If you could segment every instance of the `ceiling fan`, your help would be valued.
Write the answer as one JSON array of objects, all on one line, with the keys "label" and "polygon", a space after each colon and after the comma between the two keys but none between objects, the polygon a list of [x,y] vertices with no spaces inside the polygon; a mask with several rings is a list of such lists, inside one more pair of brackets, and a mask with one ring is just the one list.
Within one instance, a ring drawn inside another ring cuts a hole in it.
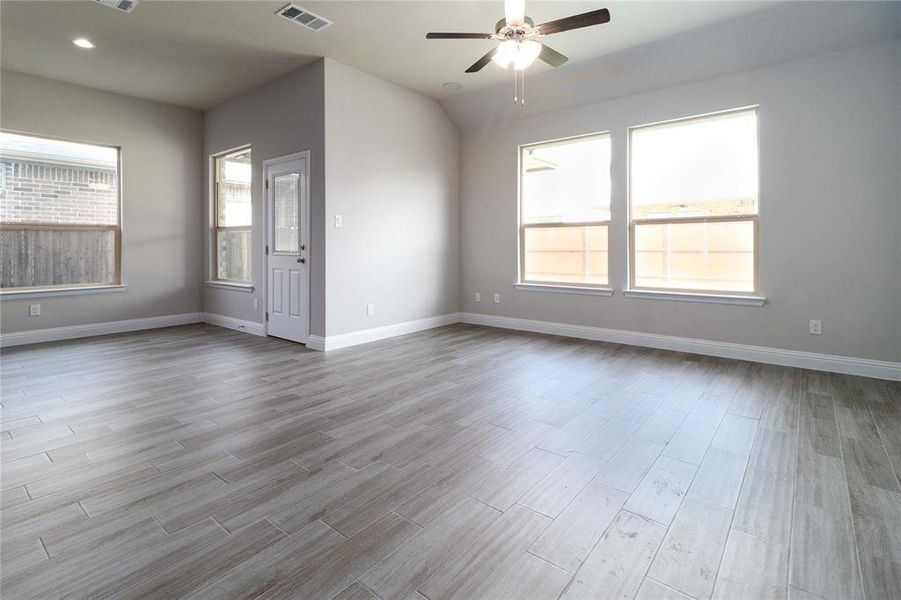
[{"label": "ceiling fan", "polygon": [[543,44],[540,40],[545,36],[562,32],[606,23],[610,21],[610,15],[608,9],[600,9],[555,20],[536,26],[531,18],[525,15],[525,0],[505,0],[505,18],[498,21],[495,26],[495,33],[455,33],[433,32],[427,34],[426,39],[473,39],[498,40],[499,44],[467,69],[466,73],[478,72],[491,61],[505,69],[512,66],[514,70],[514,82],[516,86],[516,71],[523,71],[538,58],[554,67],[559,67],[567,61],[568,57]]}]

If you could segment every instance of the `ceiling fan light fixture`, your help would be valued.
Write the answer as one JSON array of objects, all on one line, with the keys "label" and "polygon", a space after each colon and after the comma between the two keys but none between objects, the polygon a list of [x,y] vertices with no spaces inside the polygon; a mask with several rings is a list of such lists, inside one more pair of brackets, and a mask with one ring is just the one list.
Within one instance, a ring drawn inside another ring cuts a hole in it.
[{"label": "ceiling fan light fixture", "polygon": [[519,44],[517,55],[513,63],[514,70],[523,70],[530,66],[537,58],[541,51],[541,44],[532,40],[525,40]]},{"label": "ceiling fan light fixture", "polygon": [[496,64],[502,68],[506,69],[517,60],[519,52],[516,41],[512,40],[508,40],[500,43],[497,50],[491,59]]},{"label": "ceiling fan light fixture", "polygon": [[526,40],[520,41],[508,40],[501,43],[491,60],[501,67],[507,69],[512,65],[515,70],[524,70],[534,62],[541,52],[541,44],[532,40]]}]

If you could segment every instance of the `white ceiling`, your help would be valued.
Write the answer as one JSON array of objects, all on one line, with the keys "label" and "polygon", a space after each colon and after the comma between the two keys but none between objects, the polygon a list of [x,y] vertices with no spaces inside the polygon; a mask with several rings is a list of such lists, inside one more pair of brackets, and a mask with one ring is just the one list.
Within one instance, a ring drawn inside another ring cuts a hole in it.
[{"label": "white ceiling", "polygon": [[[3,68],[203,110],[321,57],[326,56],[439,99],[454,94],[442,89],[442,82],[458,81],[469,91],[510,79],[509,73],[491,64],[478,74],[464,74],[464,70],[491,47],[492,42],[479,40],[424,40],[427,31],[493,31],[493,25],[503,14],[503,1],[296,1],[300,5],[335,22],[317,34],[274,15],[288,0],[200,1],[191,0],[163,1],[142,0],[131,15],[108,9],[89,0],[51,1],[3,0],[0,4],[0,53]],[[571,58],[562,68],[758,10],[774,3],[761,1],[725,2],[584,2],[528,0],[527,12],[538,23],[606,6],[611,12],[610,24],[550,36],[546,43]],[[85,36],[97,44],[94,50],[79,50],[70,40]],[[529,70],[536,73],[551,69],[541,62]]]}]

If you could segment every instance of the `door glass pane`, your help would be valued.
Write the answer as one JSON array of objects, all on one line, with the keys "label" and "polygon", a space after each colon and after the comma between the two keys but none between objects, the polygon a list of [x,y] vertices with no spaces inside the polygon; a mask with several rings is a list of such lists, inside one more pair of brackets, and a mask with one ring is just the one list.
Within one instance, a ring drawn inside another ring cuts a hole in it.
[{"label": "door glass pane", "polygon": [[635,224],[635,287],[692,290],[754,292],[754,221],[745,220],[732,222],[646,224]]},{"label": "door glass pane", "polygon": [[274,251],[295,254],[299,253],[299,228],[300,222],[298,185],[299,187],[299,174],[293,173],[274,176]]},{"label": "door glass pane", "polygon": [[558,282],[603,285],[608,283],[607,225],[595,226],[529,227],[525,228],[525,267],[524,280],[534,282]]},{"label": "door glass pane", "polygon": [[218,255],[217,266],[217,276],[219,280],[243,282],[249,282],[251,277],[251,230],[220,230],[216,231],[217,239],[217,251]]}]

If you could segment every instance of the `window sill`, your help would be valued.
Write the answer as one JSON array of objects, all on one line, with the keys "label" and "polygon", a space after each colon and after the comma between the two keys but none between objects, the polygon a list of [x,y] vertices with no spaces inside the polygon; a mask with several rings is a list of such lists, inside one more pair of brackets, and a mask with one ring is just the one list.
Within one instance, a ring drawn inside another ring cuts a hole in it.
[{"label": "window sill", "polygon": [[4,290],[0,291],[0,298],[5,300],[22,299],[28,299],[63,296],[96,294],[109,293],[120,293],[126,291],[128,285],[122,284],[116,284],[114,285],[95,285],[89,286],[48,289]]},{"label": "window sill", "polygon": [[630,298],[636,298],[679,301],[688,302],[751,306],[761,306],[767,302],[766,297],[720,294],[657,291],[645,290],[623,290],[623,296]]},{"label": "window sill", "polygon": [[231,282],[221,281],[207,281],[206,283],[207,287],[219,289],[223,289],[249,293],[254,291],[254,286],[251,284]]},{"label": "window sill", "polygon": [[514,288],[519,291],[531,291],[582,295],[601,296],[610,297],[614,293],[613,289],[605,287],[588,287],[546,284],[520,283],[515,283]]}]

